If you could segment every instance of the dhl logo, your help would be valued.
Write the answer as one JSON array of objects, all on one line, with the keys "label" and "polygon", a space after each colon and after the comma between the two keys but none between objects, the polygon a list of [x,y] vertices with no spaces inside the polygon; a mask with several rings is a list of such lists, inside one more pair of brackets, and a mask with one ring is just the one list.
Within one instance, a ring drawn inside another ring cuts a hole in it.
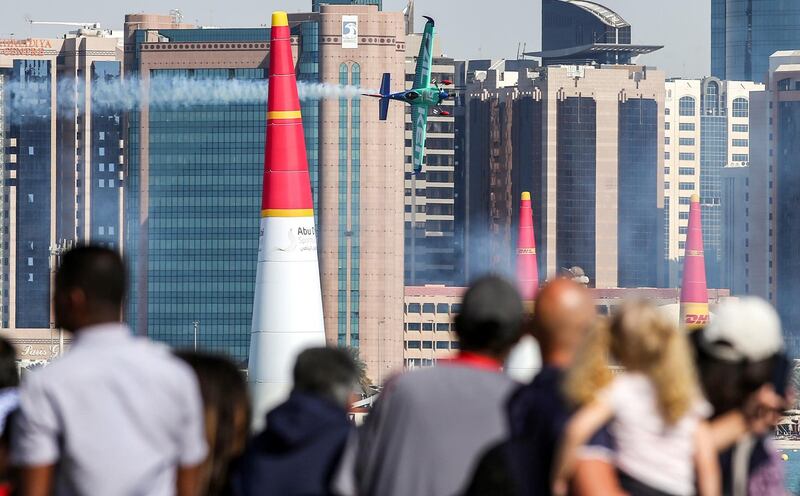
[{"label": "dhl logo", "polygon": [[709,320],[709,316],[703,314],[697,315],[699,314],[687,314],[685,317],[685,323],[695,325],[706,325]]}]

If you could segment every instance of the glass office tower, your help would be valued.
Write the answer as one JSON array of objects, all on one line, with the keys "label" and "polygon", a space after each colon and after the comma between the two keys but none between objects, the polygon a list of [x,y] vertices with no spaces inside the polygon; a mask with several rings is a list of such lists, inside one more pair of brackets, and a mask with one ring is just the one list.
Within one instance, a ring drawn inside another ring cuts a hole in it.
[{"label": "glass office tower", "polygon": [[800,48],[800,3],[795,0],[712,0],[711,15],[712,75],[722,79],[764,82],[769,68],[769,56],[779,50],[790,50]]},{"label": "glass office tower", "polygon": [[[198,104],[141,108],[128,116],[128,129],[131,146],[128,154],[129,186],[126,209],[128,255],[131,260],[133,282],[127,319],[135,330],[176,347],[197,347],[229,353],[236,360],[244,364],[248,353],[256,259],[254,255],[258,250],[258,226],[264,158],[266,115],[266,88],[262,100],[253,102]],[[168,29],[158,31],[177,50],[189,43],[205,43],[207,57],[221,57],[221,48],[242,47],[264,48],[270,32],[264,28],[247,29]],[[230,67],[203,68],[206,64],[200,57],[195,68],[170,69],[168,63],[148,69],[152,85],[173,79],[262,81],[268,76],[265,64],[246,62],[244,54],[240,58],[230,57]],[[303,108],[312,177],[316,178],[316,137],[318,113],[314,104]],[[313,80],[316,61],[314,49],[301,56],[300,77]],[[146,32],[138,30],[135,39],[137,61],[145,42]],[[149,139],[146,148],[140,141],[145,130]]]}]

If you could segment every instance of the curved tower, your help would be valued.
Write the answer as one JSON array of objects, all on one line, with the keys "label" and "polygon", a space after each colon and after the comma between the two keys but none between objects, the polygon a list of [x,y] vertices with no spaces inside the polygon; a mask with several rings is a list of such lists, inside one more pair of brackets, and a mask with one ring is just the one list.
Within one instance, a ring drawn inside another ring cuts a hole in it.
[{"label": "curved tower", "polygon": [[272,16],[271,43],[269,55],[269,89],[265,157],[257,274],[252,324],[248,380],[252,397],[254,426],[264,421],[264,414],[286,398],[292,384],[292,370],[297,355],[306,348],[325,345],[321,290],[312,197],[300,108],[290,41],[290,31],[286,12],[274,12]]},{"label": "curved tower", "polygon": [[705,267],[699,195],[693,194],[690,201],[690,207],[687,239],[683,264],[683,279],[681,288],[680,307],[681,324],[688,330],[695,330],[707,324],[709,319],[708,294]]}]

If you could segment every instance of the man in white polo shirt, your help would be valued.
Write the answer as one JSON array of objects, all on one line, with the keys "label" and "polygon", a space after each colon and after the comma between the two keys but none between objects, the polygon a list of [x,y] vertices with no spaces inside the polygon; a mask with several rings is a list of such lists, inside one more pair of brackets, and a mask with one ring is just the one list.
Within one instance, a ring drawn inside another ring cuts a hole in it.
[{"label": "man in white polo shirt", "polygon": [[55,278],[54,308],[57,326],[75,334],[70,351],[45,368],[28,374],[23,381],[20,392],[20,411],[12,426],[12,461],[21,468],[21,494],[25,496],[57,495],[163,495],[194,496],[197,492],[199,469],[207,454],[201,401],[197,381],[190,369],[174,357],[166,347],[132,336],[128,328],[119,321],[126,282],[125,268],[119,254],[104,248],[86,246],[65,253]]}]

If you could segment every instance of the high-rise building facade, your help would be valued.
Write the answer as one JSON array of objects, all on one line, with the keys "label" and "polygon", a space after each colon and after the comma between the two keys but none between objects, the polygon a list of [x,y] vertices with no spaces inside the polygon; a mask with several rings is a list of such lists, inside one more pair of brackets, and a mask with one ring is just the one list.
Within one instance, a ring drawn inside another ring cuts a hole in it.
[{"label": "high-rise building facade", "polygon": [[467,266],[479,271],[481,266],[500,271],[511,264],[515,202],[522,190],[531,191],[540,271],[550,278],[563,268],[582,267],[594,287],[658,286],[661,267],[655,261],[662,255],[661,232],[663,193],[659,172],[663,167],[664,72],[633,65],[605,66],[548,66],[537,72],[520,73],[513,88],[488,89],[480,82],[468,86],[466,106],[468,151],[466,181],[460,190],[469,196],[466,216]]},{"label": "high-rise building facade", "polygon": [[[128,317],[138,331],[177,346],[190,346],[197,327],[200,346],[227,352],[242,363],[247,358],[255,266],[266,116],[266,86],[262,100],[170,106],[143,106],[128,117],[130,188],[127,216],[131,229],[127,240],[133,249],[134,281]],[[371,377],[402,365],[403,254],[402,249],[403,160],[402,107],[393,105],[388,121],[379,121],[377,107],[342,90],[339,97],[305,100],[301,106],[317,221],[326,333],[330,343],[359,349]],[[322,5],[318,13],[290,14],[298,80],[336,86],[378,87],[383,72],[390,72],[394,81],[402,81],[405,50],[402,14],[379,12],[375,6]],[[176,25],[166,16],[128,15],[126,25],[126,68],[131,77],[199,80],[234,79],[246,85],[258,85],[266,78],[269,29],[197,29]],[[343,39],[344,23],[356,33],[355,39]]]},{"label": "high-rise building facade", "polygon": [[721,287],[723,250],[722,219],[724,207],[721,174],[725,166],[746,166],[749,162],[749,94],[763,87],[755,83],[738,81],[724,81],[712,77],[699,80],[674,79],[666,82],[664,134],[665,145],[664,184],[665,245],[667,285],[675,287],[680,284],[683,257],[688,229],[689,206],[691,194],[700,194],[706,271],[709,287]]},{"label": "high-rise building facade", "polygon": [[[412,174],[412,129],[410,107],[406,107],[405,128],[405,264],[405,283],[411,285],[438,284],[453,285],[459,276],[456,263],[454,229],[455,179],[455,121],[453,100],[445,100],[441,106],[451,115],[429,115],[428,120],[428,131],[425,146],[424,166],[422,172],[416,175]],[[454,59],[442,56],[437,36],[434,40],[433,52],[432,81],[454,80],[455,75],[455,64]],[[408,34],[406,38],[405,88],[410,89],[413,83],[421,34]]]},{"label": "high-rise building facade", "polygon": [[[800,309],[797,304],[797,297],[800,293],[800,258],[796,249],[800,241],[800,217],[798,213],[800,202],[800,169],[797,164],[800,153],[800,69],[800,51],[781,51],[769,58],[769,75],[766,85],[765,107],[767,118],[766,181],[769,208],[766,218],[753,219],[752,224],[759,222],[767,224],[769,245],[766,252],[771,256],[766,260],[768,271],[768,297],[776,306],[781,317],[790,350],[796,357],[800,352]],[[759,187],[755,194],[761,195],[763,190]]]},{"label": "high-rise building facade", "polygon": [[120,160],[123,144],[120,133],[121,107],[97,96],[98,87],[118,82],[121,65],[120,39],[114,32],[99,30],[82,30],[57,39],[0,40],[0,90],[1,96],[0,126],[3,136],[0,154],[2,165],[2,260],[0,267],[2,274],[2,328],[14,331],[10,336],[19,344],[25,358],[50,358],[58,349],[41,343],[41,337],[52,333],[54,321],[51,309],[52,271],[60,251],[76,241],[101,243],[119,249],[121,237],[120,207],[122,199],[123,165]]},{"label": "high-rise building facade", "polygon": [[794,0],[711,0],[711,74],[720,79],[765,82],[769,68],[769,57],[778,50],[791,50],[800,48],[800,4]]},{"label": "high-rise building facade", "polygon": [[598,65],[605,64],[630,64],[633,57],[660,49],[661,46],[637,45],[631,44],[631,25],[617,13],[607,7],[595,2],[580,0],[542,0],[542,51],[528,54],[542,58],[543,65],[580,64]]}]

